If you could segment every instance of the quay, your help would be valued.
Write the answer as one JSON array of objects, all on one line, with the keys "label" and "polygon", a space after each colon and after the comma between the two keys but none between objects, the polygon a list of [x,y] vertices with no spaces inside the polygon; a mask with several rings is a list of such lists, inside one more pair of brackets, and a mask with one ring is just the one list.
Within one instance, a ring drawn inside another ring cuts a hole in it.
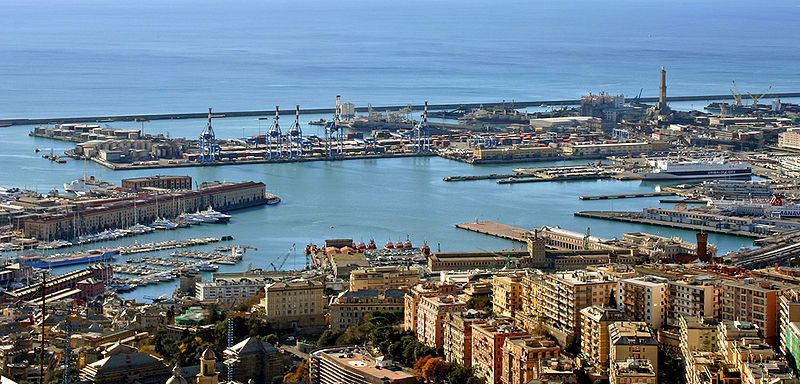
[{"label": "quay", "polygon": [[198,167],[228,165],[258,164],[267,163],[290,163],[321,161],[335,161],[365,159],[394,158],[405,157],[419,157],[436,156],[436,154],[431,152],[426,153],[414,152],[405,152],[403,153],[361,154],[350,154],[338,156],[319,156],[296,158],[289,159],[285,158],[277,159],[262,158],[242,159],[229,159],[217,161],[203,162],[179,162],[172,160],[164,159],[154,162],[141,163],[137,164],[129,163],[111,163],[95,157],[91,158],[91,160],[110,169],[115,170],[154,169],[169,168]]},{"label": "quay", "polygon": [[565,175],[545,177],[541,177],[539,174],[532,177],[525,176],[525,178],[509,177],[511,178],[505,179],[497,180],[496,184],[532,183],[531,182],[559,181],[582,180],[590,180],[607,179],[612,177],[606,174],[586,174],[582,175]]},{"label": "quay", "polygon": [[[211,243],[219,242],[221,238],[208,237],[206,238],[195,238],[182,241],[178,241],[174,240],[123,247],[119,249],[120,255],[133,254],[147,252],[156,251],[194,246],[205,245]],[[227,236],[222,238],[229,241],[233,238],[229,236]]]},{"label": "quay", "polygon": [[459,176],[450,176],[443,178],[443,181],[449,182],[466,181],[482,180],[499,179],[507,179],[513,177],[535,177],[535,175],[524,175],[517,173],[513,173],[511,174],[493,174],[481,175]]},{"label": "quay", "polygon": [[743,230],[735,230],[724,228],[718,228],[714,226],[702,225],[662,220],[644,218],[640,217],[641,213],[637,212],[611,211],[581,211],[574,213],[574,216],[608,220],[667,227],[697,231],[754,238],[760,238],[767,237],[767,235]]},{"label": "quay", "polygon": [[695,199],[687,198],[685,199],[660,199],[659,202],[662,203],[676,203],[695,204],[704,204],[708,203],[708,201],[703,199]]},{"label": "quay", "polygon": [[[208,115],[204,112],[199,113],[180,113],[96,116],[69,117],[29,118],[5,119],[0,120],[0,126],[66,123],[161,120],[178,119],[204,118]],[[442,104],[428,104],[428,110],[447,110],[461,108],[480,108],[507,107],[520,108],[550,106],[579,105],[580,99],[523,101],[507,102],[458,103]],[[669,102],[682,101],[729,100],[735,98],[731,94],[713,95],[668,96],[665,100]],[[218,112],[213,115],[216,117],[272,116],[275,110],[256,110],[254,111],[236,111]],[[793,98],[800,97],[800,92],[787,92],[785,93],[767,93],[761,97],[767,98]],[[335,113],[335,108],[315,108],[311,109],[301,109],[301,114],[316,114]],[[385,110],[398,110],[409,107],[408,105],[391,105],[389,106],[375,106],[374,109]],[[639,102],[657,102],[659,97],[640,97]],[[424,109],[424,104],[410,105],[412,111],[418,111]],[[355,112],[367,112],[370,107],[356,107]],[[282,114],[294,114],[295,110],[283,110]]]},{"label": "quay", "polygon": [[477,221],[470,223],[455,224],[456,228],[467,230],[496,237],[521,242],[527,242],[527,238],[531,233],[531,231],[521,228],[507,225],[495,222],[487,221],[481,222]]},{"label": "quay", "polygon": [[617,194],[595,195],[587,195],[578,197],[581,200],[602,200],[609,199],[632,198],[646,197],[667,196],[672,196],[676,194],[672,192],[645,192],[643,193],[637,193]]}]

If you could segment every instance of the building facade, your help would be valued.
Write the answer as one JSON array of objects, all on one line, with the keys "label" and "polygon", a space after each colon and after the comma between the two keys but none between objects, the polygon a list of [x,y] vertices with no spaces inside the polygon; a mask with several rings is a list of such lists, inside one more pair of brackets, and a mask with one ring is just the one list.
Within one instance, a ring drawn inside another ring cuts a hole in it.
[{"label": "building facade", "polygon": [[323,291],[324,283],[317,281],[301,279],[296,280],[284,281],[271,283],[265,286],[265,296],[260,304],[265,308],[266,319],[277,329],[287,329],[301,327],[325,326],[324,310],[326,301]]}]

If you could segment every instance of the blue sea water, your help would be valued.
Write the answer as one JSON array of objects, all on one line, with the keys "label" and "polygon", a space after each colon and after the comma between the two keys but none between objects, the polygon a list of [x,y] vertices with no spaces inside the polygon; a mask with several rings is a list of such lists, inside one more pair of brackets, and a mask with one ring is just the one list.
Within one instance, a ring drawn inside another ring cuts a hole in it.
[{"label": "blue sea water", "polygon": [[[559,2],[498,0],[490,2],[413,0],[401,2],[333,1],[141,1],[133,2],[0,0],[0,118],[183,112],[265,109],[281,106],[330,107],[336,94],[360,106],[429,102],[444,103],[576,98],[591,91],[656,96],[660,66],[667,66],[670,95],[726,93],[735,79],[741,91],[800,91],[800,52],[797,45],[799,5],[790,1],[575,1]],[[417,246],[424,240],[444,251],[512,248],[510,242],[456,229],[453,224],[481,219],[521,226],[556,225],[605,237],[620,237],[624,232],[643,231],[693,240],[693,232],[573,217],[577,210],[636,210],[659,204],[656,198],[580,202],[578,195],[650,191],[655,185],[633,181],[589,181],[504,185],[492,182],[444,183],[443,176],[505,172],[514,167],[548,165],[530,164],[474,166],[438,158],[416,158],[125,171],[112,171],[90,162],[50,163],[32,151],[36,148],[62,153],[71,144],[27,136],[30,126],[0,127],[0,184],[48,191],[87,173],[117,183],[123,178],[157,174],[189,174],[197,181],[264,181],[269,191],[282,196],[282,204],[236,212],[230,224],[179,229],[103,244],[118,245],[175,238],[233,235],[237,242],[260,248],[249,253],[247,262],[266,269],[295,242],[300,249],[308,242],[344,237],[381,243],[410,236]],[[270,122],[251,118],[225,118],[213,122],[219,137],[228,138],[263,133]],[[143,126],[146,131],[196,138],[204,120],[151,121]],[[748,239],[712,234],[709,239],[723,252],[752,244]],[[135,290],[130,296],[170,294],[174,283]],[[306,263],[301,251],[290,256],[286,267],[297,268]],[[133,123],[114,122],[113,127],[141,127]],[[303,122],[329,116],[303,115]],[[315,127],[304,125],[305,133],[318,133]],[[221,269],[242,270],[243,265]]]},{"label": "blue sea water", "polygon": [[357,0],[325,1],[225,1],[194,0],[115,2],[96,0],[41,1],[2,0],[0,10],[0,118],[205,111],[209,105],[218,110],[272,109],[274,105],[314,107],[330,107],[337,93],[355,104],[393,105],[429,101],[437,103],[576,98],[588,92],[606,92],[657,96],[658,69],[667,66],[670,95],[726,93],[735,79],[741,91],[761,92],[772,84],[774,92],[800,91],[800,52],[797,41],[800,6],[796,1],[587,1],[427,1],[377,2]]}]

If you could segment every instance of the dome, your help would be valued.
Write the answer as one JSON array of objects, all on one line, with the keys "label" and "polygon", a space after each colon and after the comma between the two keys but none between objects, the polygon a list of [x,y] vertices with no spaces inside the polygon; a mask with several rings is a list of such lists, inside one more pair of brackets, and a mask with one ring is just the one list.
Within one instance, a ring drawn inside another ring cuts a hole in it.
[{"label": "dome", "polygon": [[168,379],[165,384],[188,384],[187,380],[181,376],[180,371],[181,373],[180,368],[176,365],[173,369],[173,376]]},{"label": "dome", "polygon": [[206,348],[204,352],[203,351],[202,356],[201,358],[205,360],[211,360],[215,359],[215,355],[211,348]]}]

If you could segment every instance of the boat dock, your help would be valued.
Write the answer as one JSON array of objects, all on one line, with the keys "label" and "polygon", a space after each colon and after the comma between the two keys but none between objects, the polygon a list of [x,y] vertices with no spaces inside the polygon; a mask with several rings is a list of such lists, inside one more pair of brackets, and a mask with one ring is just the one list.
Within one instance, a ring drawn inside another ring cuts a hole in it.
[{"label": "boat dock", "polygon": [[649,219],[640,217],[640,212],[608,211],[582,211],[574,213],[575,216],[625,222],[669,227],[696,231],[754,238],[762,238],[767,235],[747,231],[718,228],[713,226],[692,224],[661,220]]},{"label": "boat dock", "polygon": [[[221,240],[220,238],[209,237],[205,238],[196,238],[179,241],[175,240],[152,243],[123,247],[119,249],[119,254],[122,255],[156,251],[202,245],[218,242]],[[233,238],[227,236],[222,238],[228,240]]]},{"label": "boat dock", "polygon": [[475,222],[469,223],[456,224],[456,228],[467,230],[488,235],[520,242],[527,242],[527,238],[532,232],[526,229],[489,221],[480,222],[476,220]]},{"label": "boat dock", "polygon": [[602,200],[609,199],[632,198],[648,197],[667,196],[673,196],[676,194],[672,192],[644,192],[642,193],[634,193],[618,194],[596,195],[591,195],[579,196],[580,200]]}]

